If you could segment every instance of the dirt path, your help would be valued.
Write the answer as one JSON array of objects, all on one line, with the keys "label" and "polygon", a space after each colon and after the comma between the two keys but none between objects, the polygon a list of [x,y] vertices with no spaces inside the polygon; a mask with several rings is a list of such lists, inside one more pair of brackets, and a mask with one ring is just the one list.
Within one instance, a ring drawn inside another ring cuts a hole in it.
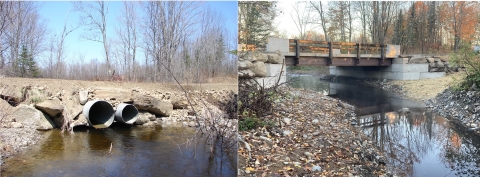
[{"label": "dirt path", "polygon": [[448,86],[449,87],[453,86],[461,80],[466,77],[466,73],[462,71],[462,72],[453,73],[441,78],[432,79],[414,80],[399,81],[399,80],[394,81],[390,81],[390,84],[402,86],[404,94],[407,98],[414,100],[423,102],[434,97],[445,90]]}]

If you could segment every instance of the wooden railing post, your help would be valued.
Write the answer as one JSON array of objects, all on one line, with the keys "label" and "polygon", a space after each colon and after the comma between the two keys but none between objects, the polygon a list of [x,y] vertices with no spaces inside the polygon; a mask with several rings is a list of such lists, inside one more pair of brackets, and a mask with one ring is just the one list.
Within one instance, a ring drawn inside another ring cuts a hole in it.
[{"label": "wooden railing post", "polygon": [[333,49],[332,42],[328,42],[329,52],[329,59],[331,60],[333,57]]},{"label": "wooden railing post", "polygon": [[360,43],[357,43],[356,45],[357,49],[356,47],[357,56],[357,59],[361,60],[360,59]]},{"label": "wooden railing post", "polygon": [[385,50],[385,45],[384,44],[380,44],[381,50],[381,59],[384,60],[385,58],[385,53],[384,48]]},{"label": "wooden railing post", "polygon": [[299,40],[297,39],[295,39],[295,43],[296,47],[295,56],[296,59],[299,59],[300,55],[300,49]]}]

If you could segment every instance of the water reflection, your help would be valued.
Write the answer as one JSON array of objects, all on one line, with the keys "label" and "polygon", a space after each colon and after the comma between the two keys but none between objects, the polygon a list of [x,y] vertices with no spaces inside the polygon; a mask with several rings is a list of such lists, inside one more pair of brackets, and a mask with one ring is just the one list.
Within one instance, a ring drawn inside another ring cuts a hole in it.
[{"label": "water reflection", "polygon": [[[480,176],[480,137],[475,135],[467,129],[457,124],[424,109],[423,104],[403,99],[396,95],[385,91],[369,87],[361,86],[350,83],[330,83],[322,82],[329,87],[329,95],[342,100],[357,107],[357,119],[379,120],[377,122],[359,127],[364,133],[370,137],[377,146],[383,150],[388,164],[387,169],[400,176]],[[311,76],[304,78],[305,82],[309,82],[313,79],[319,79],[319,76]],[[323,86],[317,89],[309,87],[307,89],[323,92],[325,87]],[[409,108],[410,113],[396,112],[405,107]],[[293,86],[303,88],[301,84],[293,85]]]},{"label": "water reflection", "polygon": [[214,153],[210,153],[209,145],[205,144],[206,139],[199,135],[194,140],[185,142],[195,134],[195,129],[185,128],[138,127],[114,126],[104,130],[87,129],[76,129],[75,134],[61,134],[58,130],[48,131],[44,140],[25,154],[18,157],[7,160],[1,175],[8,176],[236,176],[236,153],[225,152],[220,149]]}]

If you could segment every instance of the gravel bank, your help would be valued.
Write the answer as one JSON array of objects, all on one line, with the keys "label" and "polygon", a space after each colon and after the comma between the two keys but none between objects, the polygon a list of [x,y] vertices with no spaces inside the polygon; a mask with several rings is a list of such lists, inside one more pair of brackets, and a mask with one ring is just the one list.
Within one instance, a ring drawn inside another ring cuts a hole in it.
[{"label": "gravel bank", "polygon": [[346,117],[353,115],[354,107],[343,102],[312,91],[296,89],[291,89],[289,98],[278,100],[274,105],[274,113],[264,118],[278,123],[273,129],[259,128],[249,131],[239,132],[238,161],[239,176],[356,176],[375,176],[386,175],[384,158],[379,150],[373,145],[371,140],[351,125]]}]

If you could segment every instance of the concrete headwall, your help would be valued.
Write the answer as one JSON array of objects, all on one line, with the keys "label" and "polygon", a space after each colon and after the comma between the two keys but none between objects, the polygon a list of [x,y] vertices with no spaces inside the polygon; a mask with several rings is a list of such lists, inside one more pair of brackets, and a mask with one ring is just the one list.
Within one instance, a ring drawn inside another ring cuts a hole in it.
[{"label": "concrete headwall", "polygon": [[391,66],[354,66],[356,67],[348,66],[330,66],[330,74],[334,75],[343,76],[348,76],[360,78],[377,78],[381,79],[402,80],[417,80],[431,78],[437,78],[445,76],[446,72],[429,72],[429,63],[408,63],[409,58],[394,58]]}]

